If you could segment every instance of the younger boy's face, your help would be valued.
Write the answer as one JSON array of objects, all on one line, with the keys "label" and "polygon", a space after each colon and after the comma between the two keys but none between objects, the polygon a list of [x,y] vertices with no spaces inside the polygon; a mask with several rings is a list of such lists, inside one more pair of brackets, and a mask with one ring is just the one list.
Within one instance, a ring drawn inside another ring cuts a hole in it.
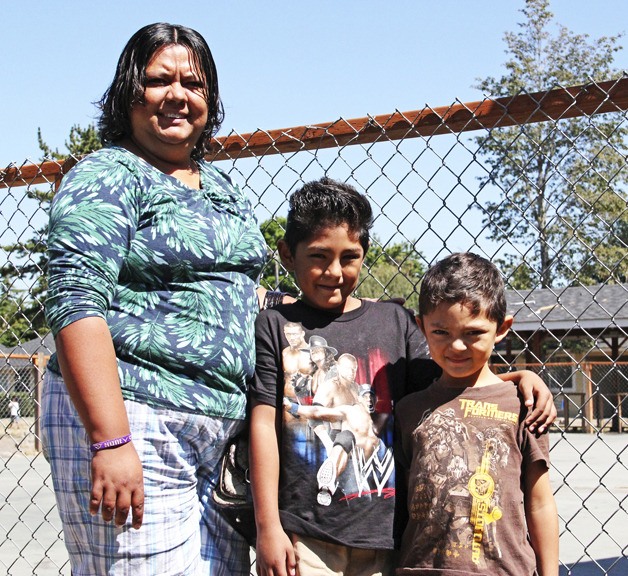
[{"label": "younger boy's face", "polygon": [[301,291],[303,300],[312,307],[335,312],[346,312],[360,306],[359,300],[351,296],[357,285],[365,254],[358,235],[350,232],[345,224],[323,229],[308,239],[297,244],[293,255],[284,241],[280,242],[279,250],[283,265],[294,274],[295,280]]},{"label": "younger boy's face", "polygon": [[464,387],[492,384],[499,381],[489,368],[488,363],[495,344],[505,337],[512,323],[512,316],[508,316],[500,327],[483,312],[474,316],[468,306],[458,303],[451,304],[443,302],[431,312],[423,316],[419,323],[426,337],[432,358],[443,370],[442,380],[445,384]]}]

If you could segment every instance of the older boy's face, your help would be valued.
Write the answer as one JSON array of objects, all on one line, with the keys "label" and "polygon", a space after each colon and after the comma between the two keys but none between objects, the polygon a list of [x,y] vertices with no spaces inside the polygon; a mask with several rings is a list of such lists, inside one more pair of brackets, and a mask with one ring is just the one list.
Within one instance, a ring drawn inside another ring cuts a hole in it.
[{"label": "older boy's face", "polygon": [[357,285],[365,254],[357,234],[350,233],[346,225],[325,228],[309,239],[298,244],[294,254],[282,254],[283,263],[294,273],[295,279],[302,293],[302,299],[312,307],[337,312],[346,312],[360,306],[359,300],[351,296]]},{"label": "older boy's face", "polygon": [[498,378],[490,371],[488,365],[495,343],[501,341],[507,333],[512,321],[512,317],[508,317],[502,326],[498,327],[496,322],[490,319],[482,312],[475,317],[468,306],[457,303],[453,304],[442,302],[431,312],[423,316],[420,323],[427,340],[432,358],[443,370],[441,381],[448,385],[465,387],[470,386],[480,386],[499,382]]}]

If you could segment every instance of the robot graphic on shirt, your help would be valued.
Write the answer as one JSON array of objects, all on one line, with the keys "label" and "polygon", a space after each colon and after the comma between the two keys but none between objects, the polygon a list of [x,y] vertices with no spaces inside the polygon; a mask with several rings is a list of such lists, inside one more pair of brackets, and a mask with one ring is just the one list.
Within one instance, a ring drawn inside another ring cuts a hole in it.
[{"label": "robot graphic on shirt", "polygon": [[416,440],[425,446],[422,451],[425,455],[417,469],[418,475],[410,507],[410,515],[425,524],[419,544],[429,556],[470,554],[473,562],[484,567],[486,557],[500,558],[502,554],[499,544],[497,526],[502,514],[500,503],[500,488],[497,481],[499,469],[508,466],[510,449],[504,438],[506,425],[498,424],[481,430],[464,422],[451,407],[431,413],[414,432]]}]

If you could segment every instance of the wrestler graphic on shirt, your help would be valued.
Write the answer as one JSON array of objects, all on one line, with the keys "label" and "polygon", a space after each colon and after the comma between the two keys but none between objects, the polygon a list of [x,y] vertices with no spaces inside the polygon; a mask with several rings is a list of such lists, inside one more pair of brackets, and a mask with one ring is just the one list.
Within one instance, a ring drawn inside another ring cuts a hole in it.
[{"label": "wrestler graphic on shirt", "polygon": [[300,403],[311,404],[311,375],[315,366],[310,359],[310,353],[305,340],[305,331],[299,322],[287,322],[282,329],[289,344],[290,345],[282,350],[282,360],[284,375],[284,395]]},{"label": "wrestler graphic on shirt", "polygon": [[[371,415],[376,400],[369,384],[357,385],[354,381],[352,394],[349,400],[354,400],[350,403],[328,407],[315,404],[311,406],[301,406],[285,398],[284,403],[286,410],[295,415],[318,421],[330,422],[340,428],[327,450],[328,457],[321,466],[317,474],[319,489],[317,500],[321,505],[329,505],[338,485],[336,479],[345,470],[351,454],[355,451],[359,454],[361,462],[368,461],[379,445],[380,439],[375,432]],[[323,425],[317,423],[317,428]]]},{"label": "wrestler graphic on shirt", "polygon": [[337,353],[336,349],[327,345],[325,338],[314,335],[309,338],[308,347],[302,350],[309,352],[311,362],[314,366],[312,373],[311,390],[315,398],[319,387],[324,383],[327,378],[332,378],[337,375],[337,369],[335,357]]}]

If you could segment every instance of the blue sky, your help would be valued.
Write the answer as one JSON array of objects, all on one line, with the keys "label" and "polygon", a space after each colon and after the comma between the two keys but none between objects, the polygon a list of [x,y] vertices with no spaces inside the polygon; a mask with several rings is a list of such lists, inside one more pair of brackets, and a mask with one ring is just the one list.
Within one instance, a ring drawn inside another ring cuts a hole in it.
[{"label": "blue sky", "polygon": [[[109,84],[120,51],[130,35],[145,23],[165,21],[192,26],[206,37],[216,58],[226,115],[221,134],[279,128],[414,109],[482,99],[482,94],[473,88],[477,78],[500,74],[504,56],[503,33],[517,28],[524,0],[431,0],[365,0],[275,1],[109,0],[105,2],[8,0],[2,2],[2,33],[0,37],[0,68],[3,87],[0,93],[0,167],[40,158],[36,135],[38,126],[50,146],[62,148],[72,124],[87,125],[97,114],[92,102],[98,99]],[[553,0],[550,4],[558,22],[577,32],[595,37],[623,32],[628,21],[628,3],[624,0]],[[628,54],[623,50],[616,59],[616,67],[628,70]]]}]

